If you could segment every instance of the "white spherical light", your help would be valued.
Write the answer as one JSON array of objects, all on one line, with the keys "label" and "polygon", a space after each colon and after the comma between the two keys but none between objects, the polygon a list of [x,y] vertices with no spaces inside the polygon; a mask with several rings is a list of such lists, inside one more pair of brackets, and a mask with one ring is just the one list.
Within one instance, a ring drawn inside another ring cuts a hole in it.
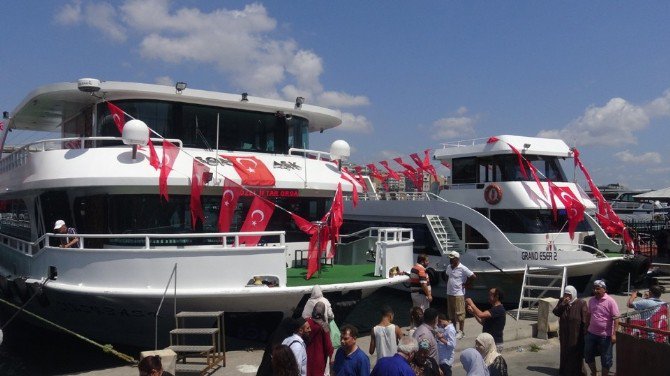
[{"label": "white spherical light", "polygon": [[341,160],[350,157],[350,146],[346,141],[342,140],[336,140],[331,144],[330,151],[331,158],[334,160]]},{"label": "white spherical light", "polygon": [[127,145],[138,145],[143,146],[147,145],[149,138],[149,129],[147,124],[140,120],[134,119],[125,123],[122,133],[123,142]]}]

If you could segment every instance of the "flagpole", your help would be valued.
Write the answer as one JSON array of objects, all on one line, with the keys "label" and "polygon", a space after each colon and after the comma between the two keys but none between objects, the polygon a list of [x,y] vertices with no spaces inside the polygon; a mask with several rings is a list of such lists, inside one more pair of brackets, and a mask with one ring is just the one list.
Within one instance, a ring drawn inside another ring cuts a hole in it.
[{"label": "flagpole", "polygon": [[[218,161],[219,155],[218,157],[219,147],[219,139],[220,113],[217,112],[217,120],[216,135],[216,139],[215,154],[214,158],[217,162],[215,165],[215,177],[216,175],[218,181],[218,165],[219,165]],[[215,185],[217,185],[217,183],[215,180]]]}]

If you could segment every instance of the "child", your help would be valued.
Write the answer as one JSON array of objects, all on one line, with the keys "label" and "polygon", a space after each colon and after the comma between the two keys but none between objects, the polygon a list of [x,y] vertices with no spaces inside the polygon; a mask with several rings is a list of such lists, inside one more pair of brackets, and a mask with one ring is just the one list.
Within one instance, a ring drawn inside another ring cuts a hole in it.
[{"label": "child", "polygon": [[386,305],[381,308],[381,320],[379,324],[373,328],[373,332],[370,338],[369,352],[371,355],[377,352],[377,360],[384,357],[394,356],[397,351],[397,346],[398,342],[402,336],[401,328],[393,323],[394,312],[390,306]]},{"label": "child", "polygon": [[411,308],[410,313],[410,326],[407,335],[411,337],[414,333],[415,329],[423,323],[423,310],[419,307],[415,307],[417,306]]},{"label": "child", "polygon": [[438,324],[435,331],[435,336],[437,344],[439,357],[439,366],[445,376],[451,376],[452,372],[451,370],[454,360],[454,352],[456,345],[456,330],[452,322],[448,320],[445,314],[441,313],[438,316]]}]

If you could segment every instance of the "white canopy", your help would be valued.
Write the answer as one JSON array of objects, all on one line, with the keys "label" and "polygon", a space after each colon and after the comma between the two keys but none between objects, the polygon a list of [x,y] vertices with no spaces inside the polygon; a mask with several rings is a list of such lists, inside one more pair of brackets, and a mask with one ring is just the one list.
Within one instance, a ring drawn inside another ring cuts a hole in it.
[{"label": "white canopy", "polygon": [[637,200],[653,200],[666,201],[670,201],[670,186],[662,189],[652,191],[641,194],[636,195],[633,197]]}]

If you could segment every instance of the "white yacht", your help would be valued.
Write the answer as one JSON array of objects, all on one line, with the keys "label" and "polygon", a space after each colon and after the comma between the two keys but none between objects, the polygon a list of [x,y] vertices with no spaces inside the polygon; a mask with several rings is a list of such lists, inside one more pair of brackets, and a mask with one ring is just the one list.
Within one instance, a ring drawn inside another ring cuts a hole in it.
[{"label": "white yacht", "polygon": [[[411,265],[412,232],[401,229],[369,231],[363,253],[376,248],[389,264],[377,265],[346,254],[357,250],[355,243],[337,255],[341,261],[305,281],[305,267],[309,239],[292,221],[288,211],[314,222],[328,211],[339,183],[349,193],[356,183],[341,178],[341,171],[328,153],[309,150],[308,133],[329,129],[342,123],[338,112],[304,103],[302,97],[291,102],[191,89],[180,83],[175,87],[159,85],[82,79],[77,82],[59,83],[40,87],[28,95],[4,124],[14,132],[24,130],[52,132],[52,138],[20,145],[0,159],[0,295],[20,306],[36,293],[40,296],[28,303],[27,310],[67,328],[106,343],[121,343],[142,346],[154,343],[156,316],[159,343],[166,343],[168,330],[174,326],[173,303],[178,311],[226,311],[226,318],[248,312],[291,313],[316,283],[327,293],[357,292],[362,297],[378,288],[405,281],[408,277],[387,273],[394,266],[404,269]],[[129,118],[141,120],[155,132],[151,139],[160,157],[168,140],[179,149],[167,182],[169,202],[159,196],[159,170],[150,165],[150,148],[124,145],[133,141],[122,138],[108,104],[113,103]],[[262,237],[257,245],[244,246],[240,231],[255,193],[286,210],[275,210],[263,232],[251,233]],[[217,226],[225,178],[245,186],[249,193],[239,199],[227,233],[220,233]],[[205,181],[201,198],[204,220],[192,223],[190,207],[192,171],[195,159],[208,167],[211,175]],[[58,219],[77,229],[78,244],[70,249],[57,246],[64,235],[55,234],[54,224]],[[247,180],[230,161],[234,159],[252,161],[256,170],[247,175],[257,178],[262,173],[272,178]],[[393,255],[385,255],[386,249],[393,249]]]},{"label": "white yacht", "polygon": [[[440,273],[448,264],[447,254],[455,250],[461,254],[461,262],[477,274],[478,278],[469,293],[475,300],[485,301],[488,288],[498,286],[506,290],[506,303],[518,303],[525,268],[566,267],[568,282],[583,292],[590,287],[589,282],[598,277],[605,277],[611,281],[612,289],[623,283],[630,271],[634,279],[645,272],[649,262],[642,258],[629,259],[621,254],[622,245],[608,237],[592,216],[596,207],[580,187],[569,180],[561,166],[560,160],[572,159],[574,153],[562,140],[504,135],[493,138],[463,141],[446,144],[434,151],[434,158],[451,166],[451,181],[436,194],[428,192],[400,192],[381,194],[372,191],[362,196],[359,205],[355,208],[350,201],[345,208],[345,229],[349,231],[370,226],[405,226],[413,228],[415,253],[428,253],[433,268]],[[585,208],[584,219],[575,226],[573,239],[570,237],[566,209],[560,199],[555,199],[557,212],[555,221],[548,179],[556,187],[578,200]],[[537,169],[538,183],[529,170],[524,174],[521,170],[518,156],[512,147]],[[444,294],[444,280],[436,279],[433,290]]]}]

